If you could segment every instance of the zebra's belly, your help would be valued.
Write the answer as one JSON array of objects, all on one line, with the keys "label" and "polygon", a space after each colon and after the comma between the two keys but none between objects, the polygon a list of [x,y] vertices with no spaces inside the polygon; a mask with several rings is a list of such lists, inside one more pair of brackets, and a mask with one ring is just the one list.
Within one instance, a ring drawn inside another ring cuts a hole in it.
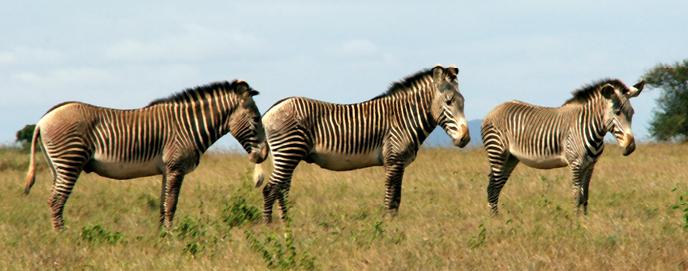
[{"label": "zebra's belly", "polygon": [[348,154],[325,152],[316,152],[310,155],[308,161],[316,164],[323,168],[336,171],[343,171],[357,169],[374,166],[382,166],[382,157],[381,150],[375,150],[368,153],[360,154]]},{"label": "zebra's belly", "polygon": [[567,163],[562,155],[557,155],[541,156],[537,157],[529,155],[526,155],[517,151],[512,150],[511,153],[513,155],[522,163],[530,167],[541,169],[549,169],[563,167],[567,165]]},{"label": "zebra's belly", "polygon": [[138,162],[130,162],[112,161],[100,159],[92,159],[86,166],[90,169],[85,171],[89,172],[91,171],[101,176],[119,180],[150,176],[162,174],[161,168],[162,168],[162,158],[156,158],[148,161]]}]

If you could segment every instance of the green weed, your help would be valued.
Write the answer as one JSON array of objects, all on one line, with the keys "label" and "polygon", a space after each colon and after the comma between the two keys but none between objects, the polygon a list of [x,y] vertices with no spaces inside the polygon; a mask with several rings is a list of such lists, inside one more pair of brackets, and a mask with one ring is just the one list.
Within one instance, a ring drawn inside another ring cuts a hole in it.
[{"label": "green weed", "polygon": [[80,236],[81,240],[85,241],[92,244],[116,244],[123,240],[124,236],[121,232],[112,232],[106,229],[102,226],[98,224],[95,225],[83,227]]}]

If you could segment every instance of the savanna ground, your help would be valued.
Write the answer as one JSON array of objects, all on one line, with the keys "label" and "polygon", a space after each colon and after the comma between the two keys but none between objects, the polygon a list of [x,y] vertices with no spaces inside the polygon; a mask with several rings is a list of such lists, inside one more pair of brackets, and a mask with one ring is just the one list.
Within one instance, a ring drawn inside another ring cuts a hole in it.
[{"label": "savanna ground", "polygon": [[0,269],[116,269],[139,270],[179,269],[258,270],[271,268],[333,270],[401,270],[405,269],[500,270],[559,270],[582,269],[605,270],[684,270],[688,267],[688,145],[640,145],[630,157],[621,156],[619,147],[608,146],[595,171],[591,185],[590,214],[586,217],[575,215],[568,172],[564,169],[543,171],[519,165],[503,190],[499,217],[489,217],[486,201],[486,160],[482,150],[424,149],[406,172],[400,214],[393,219],[383,216],[384,177],[382,167],[346,172],[331,172],[304,163],[296,170],[291,193],[291,223],[277,222],[267,226],[260,223],[261,193],[252,187],[251,167],[244,155],[216,153],[206,155],[198,168],[185,179],[173,231],[165,233],[158,230],[160,177],[122,181],[109,180],[93,174],[82,174],[67,205],[65,214],[67,229],[59,234],[51,230],[47,200],[51,182],[44,162],[40,158],[36,184],[28,197],[21,194],[28,158],[27,154],[8,149],[0,150]]}]

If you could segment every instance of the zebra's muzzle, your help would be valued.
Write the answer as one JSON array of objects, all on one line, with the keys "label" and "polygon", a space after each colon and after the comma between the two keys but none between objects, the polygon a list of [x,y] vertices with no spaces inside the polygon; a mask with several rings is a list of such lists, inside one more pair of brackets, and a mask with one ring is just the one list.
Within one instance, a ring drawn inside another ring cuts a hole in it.
[{"label": "zebra's muzzle", "polygon": [[468,128],[464,125],[461,125],[461,131],[463,135],[460,139],[453,139],[453,144],[458,147],[462,148],[466,146],[470,141],[470,136]]},{"label": "zebra's muzzle", "polygon": [[256,163],[258,164],[263,162],[267,157],[268,153],[268,149],[267,144],[262,144],[261,143],[260,148],[253,148],[253,149],[249,155],[249,159],[252,163]]},{"label": "zebra's muzzle", "polygon": [[636,146],[634,138],[630,137],[630,142],[625,148],[623,154],[625,156],[627,156],[634,152]]}]

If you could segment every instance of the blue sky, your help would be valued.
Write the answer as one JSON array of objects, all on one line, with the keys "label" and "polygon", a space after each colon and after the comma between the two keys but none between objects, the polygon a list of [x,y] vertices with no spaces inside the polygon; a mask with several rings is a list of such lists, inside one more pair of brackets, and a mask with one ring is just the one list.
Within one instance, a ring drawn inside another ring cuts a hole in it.
[{"label": "blue sky", "polygon": [[[136,108],[185,88],[220,80],[244,79],[262,93],[256,99],[261,111],[285,96],[305,96],[341,103],[361,102],[382,93],[391,82],[438,63],[459,65],[461,90],[466,98],[466,114],[469,119],[479,119],[500,102],[515,99],[548,106],[558,106],[569,97],[572,90],[597,79],[614,76],[632,85],[648,69],[660,62],[671,63],[688,57],[687,1],[534,1],[485,2],[443,1],[432,2],[380,1],[224,1],[198,3],[169,1],[9,1],[0,10],[0,90],[4,98],[0,100],[0,143],[12,143],[16,131],[26,124],[35,123],[48,108],[63,101],[74,100],[116,108]],[[633,101],[636,113],[633,128],[638,138],[645,138],[658,91],[647,91]],[[218,145],[229,146],[236,142],[228,135]]]}]

